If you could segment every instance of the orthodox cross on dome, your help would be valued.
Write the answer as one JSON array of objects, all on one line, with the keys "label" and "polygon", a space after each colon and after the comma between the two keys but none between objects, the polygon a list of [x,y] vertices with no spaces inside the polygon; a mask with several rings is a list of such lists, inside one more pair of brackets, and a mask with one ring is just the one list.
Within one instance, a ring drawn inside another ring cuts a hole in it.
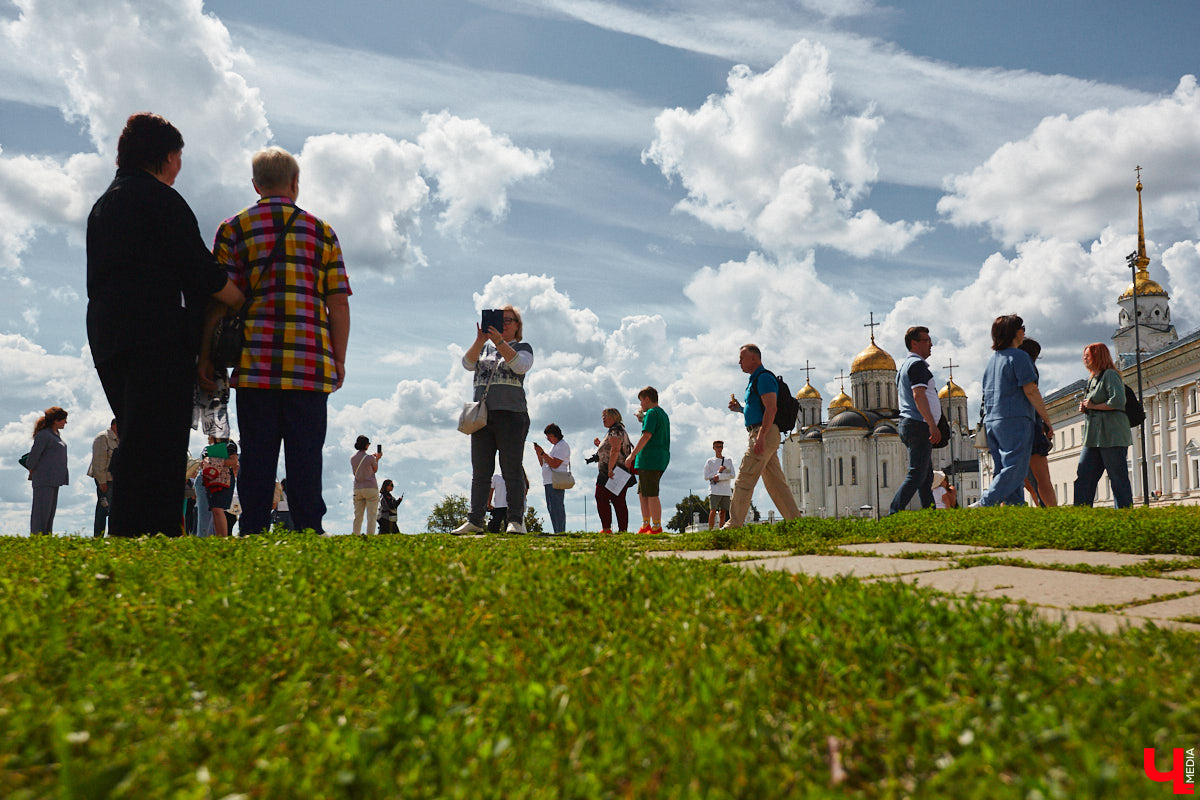
[{"label": "orthodox cross on dome", "polygon": [[877,327],[881,325],[881,323],[874,323],[873,318],[873,312],[870,312],[870,322],[864,325],[864,327],[869,327],[871,330],[871,342],[874,343],[874,327]]},{"label": "orthodox cross on dome", "polygon": [[953,368],[961,366],[960,364],[957,365],[953,363],[953,359],[951,357],[950,363],[943,366],[949,370],[949,381],[952,382],[953,378]]},{"label": "orthodox cross on dome", "polygon": [[1135,171],[1137,175],[1138,182],[1140,183],[1140,173],[1142,168],[1139,165],[1135,167]]},{"label": "orthodox cross on dome", "polygon": [[839,375],[837,376],[840,382],[841,388],[841,392],[844,393],[844,382],[845,380],[844,369],[839,371]]},{"label": "orthodox cross on dome", "polygon": [[810,366],[808,361],[806,358],[806,364],[803,370],[806,374],[806,383],[810,383],[810,373],[816,369]]}]

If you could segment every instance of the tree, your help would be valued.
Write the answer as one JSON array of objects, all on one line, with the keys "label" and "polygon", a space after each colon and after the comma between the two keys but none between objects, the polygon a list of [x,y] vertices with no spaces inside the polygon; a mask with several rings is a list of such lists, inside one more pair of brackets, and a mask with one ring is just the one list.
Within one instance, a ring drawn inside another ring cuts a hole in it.
[{"label": "tree", "polygon": [[460,494],[451,494],[446,496],[435,506],[427,519],[426,528],[428,532],[443,533],[449,533],[467,521],[469,510],[469,503],[467,498]]},{"label": "tree", "polygon": [[682,533],[692,522],[694,513],[699,513],[702,524],[707,524],[709,509],[706,500],[694,494],[689,494],[676,505],[676,513],[667,524],[666,528]]},{"label": "tree", "polygon": [[544,531],[543,524],[537,515],[532,506],[526,506],[524,521],[525,528],[528,533],[540,533]]},{"label": "tree", "polygon": [[761,514],[755,505],[751,502],[750,510],[750,514],[752,521],[756,523],[762,520]]}]

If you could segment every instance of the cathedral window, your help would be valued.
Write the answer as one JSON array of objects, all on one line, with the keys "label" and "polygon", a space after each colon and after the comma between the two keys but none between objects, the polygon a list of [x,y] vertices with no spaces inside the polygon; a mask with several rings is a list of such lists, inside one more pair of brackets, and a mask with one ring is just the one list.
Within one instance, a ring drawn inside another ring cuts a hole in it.
[{"label": "cathedral window", "polygon": [[880,384],[877,383],[875,387],[876,403],[876,407],[878,408],[882,407],[881,389]]},{"label": "cathedral window", "polygon": [[832,486],[832,463],[831,459],[827,459],[827,486]]},{"label": "cathedral window", "polygon": [[888,485],[888,461],[883,461],[881,466],[882,468],[882,486],[886,488]]},{"label": "cathedral window", "polygon": [[856,457],[852,456],[851,459],[851,485],[858,485],[857,474],[857,461]]},{"label": "cathedral window", "polygon": [[838,462],[838,485],[844,485],[844,459],[841,457],[839,457]]},{"label": "cathedral window", "polygon": [[805,466],[804,471],[804,492],[808,494],[811,490],[810,487],[809,472],[809,468]]}]

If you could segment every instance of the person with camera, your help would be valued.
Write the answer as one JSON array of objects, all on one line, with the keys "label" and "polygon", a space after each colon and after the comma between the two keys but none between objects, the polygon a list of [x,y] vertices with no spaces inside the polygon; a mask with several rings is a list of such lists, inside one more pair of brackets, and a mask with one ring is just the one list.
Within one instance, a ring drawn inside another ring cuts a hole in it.
[{"label": "person with camera", "polygon": [[366,532],[371,533],[375,528],[379,490],[376,475],[382,455],[382,446],[377,447],[376,453],[370,455],[366,451],[370,444],[369,437],[360,434],[355,441],[355,451],[350,460],[354,478],[353,489],[354,519],[352,534],[359,535],[362,531],[364,515],[366,516]]},{"label": "person with camera", "polygon": [[508,533],[524,534],[525,493],[522,459],[530,422],[524,386],[525,377],[534,362],[533,346],[523,341],[523,322],[520,313],[510,304],[501,309],[500,329],[491,323],[486,330],[477,323],[475,340],[462,357],[463,368],[473,372],[473,400],[485,403],[487,414],[487,424],[471,434],[472,477],[470,507],[467,521],[452,532],[458,535],[483,532],[487,503],[497,459],[505,483]]}]

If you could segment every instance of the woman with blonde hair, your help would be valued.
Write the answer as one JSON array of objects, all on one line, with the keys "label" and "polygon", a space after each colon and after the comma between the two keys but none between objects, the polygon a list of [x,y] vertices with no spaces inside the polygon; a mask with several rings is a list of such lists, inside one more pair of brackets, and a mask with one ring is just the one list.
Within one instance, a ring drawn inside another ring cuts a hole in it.
[{"label": "woman with blonde hair", "polygon": [[68,473],[67,446],[60,434],[67,421],[67,412],[60,407],[52,406],[35,423],[32,448],[25,462],[33,489],[30,535],[51,534],[56,511],[59,488],[69,482]]},{"label": "woman with blonde hair", "polygon": [[1093,504],[1097,486],[1101,475],[1107,471],[1111,484],[1114,502],[1117,508],[1132,507],[1132,496],[1127,459],[1127,449],[1132,444],[1131,428],[1128,417],[1125,413],[1126,399],[1125,387],[1107,346],[1102,343],[1093,343],[1085,346],[1082,357],[1083,364],[1089,371],[1090,377],[1078,410],[1086,415],[1083,431],[1083,440],[1074,487],[1074,505],[1089,506]]}]

